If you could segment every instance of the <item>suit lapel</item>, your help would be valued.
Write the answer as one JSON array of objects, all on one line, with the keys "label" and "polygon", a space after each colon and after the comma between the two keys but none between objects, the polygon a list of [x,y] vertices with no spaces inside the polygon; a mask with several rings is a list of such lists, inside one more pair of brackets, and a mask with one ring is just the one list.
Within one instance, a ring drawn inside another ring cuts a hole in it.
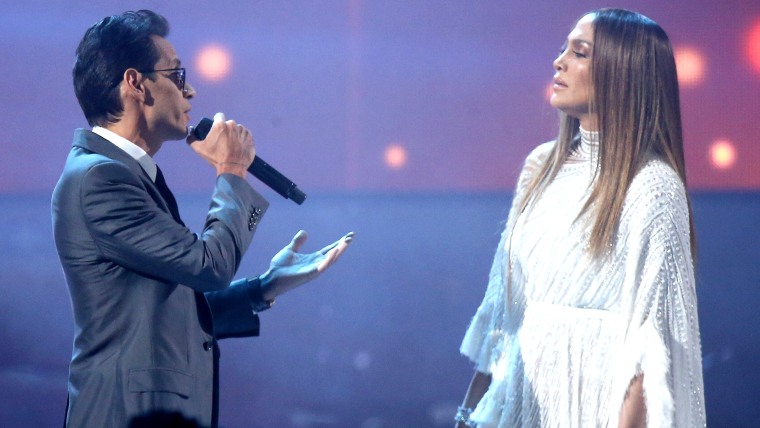
[{"label": "suit lapel", "polygon": [[180,217],[178,206],[176,200],[173,195],[166,182],[162,172],[160,168],[157,168],[157,174],[156,178],[155,185],[161,195],[167,204],[170,211],[175,220],[180,224],[184,225]]},{"label": "suit lapel", "polygon": [[[82,129],[76,129],[74,137],[73,146],[111,158],[128,166],[134,173],[140,177],[146,189],[151,197],[165,212],[170,213],[175,220],[180,224],[184,225],[180,217],[178,207],[175,199],[167,185],[159,168],[155,184],[137,161],[128,154],[104,138],[88,130]],[[161,185],[157,184],[161,175]]]}]

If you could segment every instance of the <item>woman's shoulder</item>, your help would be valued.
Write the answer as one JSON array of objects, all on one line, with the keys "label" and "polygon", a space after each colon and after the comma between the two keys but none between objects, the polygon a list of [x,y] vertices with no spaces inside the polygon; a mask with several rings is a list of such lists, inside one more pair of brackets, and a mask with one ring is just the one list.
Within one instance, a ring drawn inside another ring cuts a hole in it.
[{"label": "woman's shoulder", "polygon": [[669,192],[675,191],[680,192],[685,192],[685,187],[683,182],[678,174],[669,163],[659,158],[655,158],[649,160],[645,163],[634,177],[630,186],[630,191],[641,191],[647,193],[652,193],[651,190],[658,189]]},{"label": "woman's shoulder", "polygon": [[523,168],[524,172],[529,172],[537,170],[546,162],[550,155],[555,144],[555,141],[550,141],[541,144],[534,148],[526,158]]},{"label": "woman's shoulder", "polygon": [[678,174],[668,163],[661,159],[652,159],[647,161],[635,176],[629,187],[626,198],[626,204],[629,210],[633,210],[646,217],[650,217],[659,213],[685,210],[687,206],[687,196],[685,186]]},{"label": "woman's shoulder", "polygon": [[548,157],[555,145],[557,141],[553,140],[551,141],[545,142],[539,145],[532,150],[526,159],[526,163],[529,162],[534,162],[543,163]]},{"label": "woman's shoulder", "polygon": [[554,141],[550,141],[542,144],[533,149],[527,157],[520,172],[515,193],[515,199],[522,197],[528,187],[529,184],[547,161],[554,146]]}]

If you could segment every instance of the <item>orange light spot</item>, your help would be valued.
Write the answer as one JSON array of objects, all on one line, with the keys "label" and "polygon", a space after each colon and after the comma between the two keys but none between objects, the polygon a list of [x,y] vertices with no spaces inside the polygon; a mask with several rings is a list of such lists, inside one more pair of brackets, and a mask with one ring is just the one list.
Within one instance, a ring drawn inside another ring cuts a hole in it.
[{"label": "orange light spot", "polygon": [[408,154],[406,148],[398,144],[390,144],[385,150],[384,158],[386,166],[392,169],[400,169],[406,166],[408,159]]},{"label": "orange light spot", "polygon": [[212,82],[217,82],[227,78],[231,70],[231,64],[232,62],[231,55],[225,47],[212,44],[203,47],[198,53],[195,60],[195,65],[202,78]]},{"label": "orange light spot", "polygon": [[751,26],[746,38],[745,51],[749,62],[751,66],[756,73],[760,74],[760,18],[758,18],[752,26]]},{"label": "orange light spot", "polygon": [[545,98],[547,102],[550,102],[552,97],[554,93],[553,88],[553,81],[550,81],[547,85],[545,89]]},{"label": "orange light spot", "polygon": [[706,62],[704,54],[698,49],[691,47],[679,47],[674,50],[674,55],[677,69],[679,85],[685,87],[694,86],[703,82],[706,72]]},{"label": "orange light spot", "polygon": [[727,140],[717,140],[710,145],[709,150],[709,159],[712,166],[718,169],[723,170],[729,169],[734,166],[737,158],[737,152],[734,144]]}]

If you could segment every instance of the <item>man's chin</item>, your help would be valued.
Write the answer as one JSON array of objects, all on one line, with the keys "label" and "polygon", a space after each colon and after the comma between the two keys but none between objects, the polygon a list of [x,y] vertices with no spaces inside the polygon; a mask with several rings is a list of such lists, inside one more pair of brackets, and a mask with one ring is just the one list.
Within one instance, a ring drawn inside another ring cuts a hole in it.
[{"label": "man's chin", "polygon": [[189,128],[190,127],[186,126],[183,128],[178,128],[172,132],[171,136],[166,140],[169,140],[176,141],[181,140],[185,140],[187,137],[189,133]]}]

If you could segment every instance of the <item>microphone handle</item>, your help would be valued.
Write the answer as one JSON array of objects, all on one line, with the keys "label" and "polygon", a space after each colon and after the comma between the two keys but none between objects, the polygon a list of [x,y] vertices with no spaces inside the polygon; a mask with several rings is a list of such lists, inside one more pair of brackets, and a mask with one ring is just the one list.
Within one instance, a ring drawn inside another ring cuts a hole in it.
[{"label": "microphone handle", "polygon": [[304,202],[306,196],[302,191],[297,188],[297,185],[271,166],[256,154],[252,163],[248,168],[248,172],[267,185],[281,195],[287,199],[291,199],[296,203],[300,205]]},{"label": "microphone handle", "polygon": [[[253,175],[268,186],[287,199],[290,199],[299,205],[303,203],[306,197],[306,195],[296,187],[298,186],[258,156],[255,156],[253,161],[247,171]],[[193,130],[193,134],[198,140],[204,140],[211,128],[213,121],[208,118],[203,118]]]}]

